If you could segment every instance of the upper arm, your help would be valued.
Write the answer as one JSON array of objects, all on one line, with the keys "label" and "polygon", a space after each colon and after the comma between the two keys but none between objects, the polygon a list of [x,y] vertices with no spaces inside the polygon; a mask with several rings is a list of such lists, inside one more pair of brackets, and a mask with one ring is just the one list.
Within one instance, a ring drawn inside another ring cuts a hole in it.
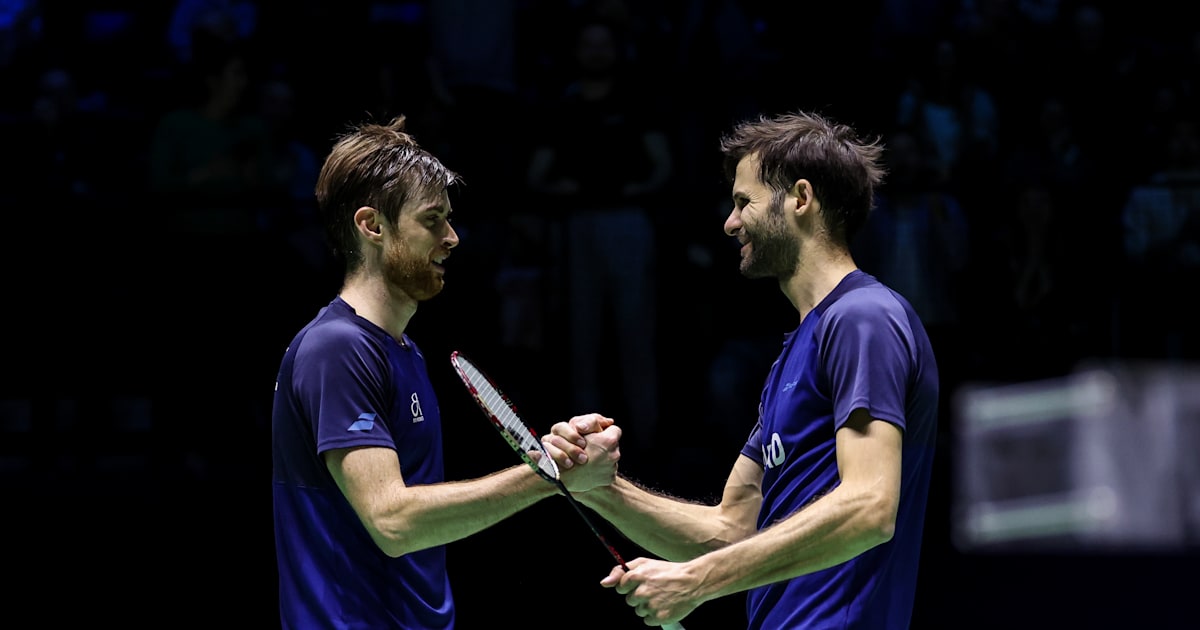
[{"label": "upper arm", "polygon": [[888,527],[893,525],[898,508],[901,482],[902,430],[893,423],[873,418],[866,408],[858,408],[851,412],[850,419],[836,432],[836,456],[841,490],[858,493],[877,503]]},{"label": "upper arm", "polygon": [[329,471],[339,488],[372,536],[378,539],[381,534],[376,519],[387,512],[389,504],[389,497],[395,496],[396,490],[405,487],[396,451],[390,448],[378,447],[357,447],[330,450],[323,455]]}]

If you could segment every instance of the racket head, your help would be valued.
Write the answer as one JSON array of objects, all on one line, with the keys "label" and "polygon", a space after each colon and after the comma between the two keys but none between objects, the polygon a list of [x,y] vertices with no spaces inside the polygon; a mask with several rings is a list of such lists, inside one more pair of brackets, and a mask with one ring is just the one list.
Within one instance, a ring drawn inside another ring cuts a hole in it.
[{"label": "racket head", "polygon": [[[451,353],[451,363],[468,391],[490,422],[527,465],[544,478],[559,482],[559,470],[553,459],[545,450],[537,433],[527,425],[517,412],[515,404],[502,392],[492,379],[474,363],[460,352],[456,350]],[[538,453],[536,457],[530,453]]]}]

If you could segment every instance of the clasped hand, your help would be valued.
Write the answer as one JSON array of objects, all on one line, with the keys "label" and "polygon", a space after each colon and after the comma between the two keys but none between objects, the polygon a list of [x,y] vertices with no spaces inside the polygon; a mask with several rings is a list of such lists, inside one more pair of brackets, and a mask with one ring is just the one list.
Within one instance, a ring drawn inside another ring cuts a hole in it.
[{"label": "clasped hand", "polygon": [[620,457],[619,445],[621,430],[612,419],[597,413],[592,413],[573,417],[569,420],[556,423],[547,435],[542,436],[542,443],[559,468],[561,479],[568,490],[573,493],[583,492],[612,483],[615,478]]}]

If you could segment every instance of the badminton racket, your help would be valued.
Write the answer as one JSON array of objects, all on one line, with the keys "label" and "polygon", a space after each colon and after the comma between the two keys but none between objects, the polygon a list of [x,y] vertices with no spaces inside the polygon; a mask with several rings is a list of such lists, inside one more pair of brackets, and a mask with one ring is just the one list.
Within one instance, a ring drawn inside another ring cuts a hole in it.
[{"label": "badminton racket", "polygon": [[[515,404],[498,388],[495,382],[476,365],[459,351],[452,351],[451,362],[470,394],[490,421],[520,458],[540,476],[555,485],[615,561],[624,569],[628,570],[625,561],[613,545],[608,542],[561,480],[558,466],[542,444],[539,435],[518,415]],[[680,623],[662,625],[665,630],[685,630]],[[540,454],[536,458],[533,453]]]}]

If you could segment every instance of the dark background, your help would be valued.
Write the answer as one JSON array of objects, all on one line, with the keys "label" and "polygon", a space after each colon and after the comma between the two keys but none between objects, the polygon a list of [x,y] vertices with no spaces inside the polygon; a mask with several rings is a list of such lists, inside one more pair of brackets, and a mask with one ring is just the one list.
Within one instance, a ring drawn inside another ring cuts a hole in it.
[{"label": "dark background", "polygon": [[[514,461],[454,379],[447,356],[459,348],[483,363],[539,427],[569,415],[565,381],[557,219],[524,189],[523,165],[542,128],[540,114],[569,77],[568,16],[593,9],[623,15],[648,106],[658,107],[679,159],[669,190],[655,198],[664,422],[654,454],[628,454],[622,468],[665,491],[699,500],[714,499],[754,418],[758,387],[794,314],[774,287],[742,280],[719,227],[729,205],[717,161],[716,135],[744,115],[812,108],[881,136],[896,132],[901,96],[916,85],[929,95],[935,44],[955,45],[959,69],[947,107],[969,123],[968,88],[980,88],[994,106],[996,120],[930,190],[955,196],[968,217],[970,258],[946,294],[960,314],[936,329],[945,405],[913,628],[1196,628],[1194,548],[1147,551],[979,553],[952,544],[953,394],[962,384],[1019,382],[1069,374],[1081,360],[1193,361],[1197,204],[1180,200],[1186,219],[1176,237],[1131,254],[1123,212],[1134,190],[1180,170],[1194,192],[1197,161],[1171,163],[1169,142],[1194,135],[1200,86],[1200,31],[1173,3],[1060,1],[650,2],[516,1],[470,11],[464,23],[511,8],[516,62],[508,92],[463,91],[454,107],[437,99],[424,64],[434,46],[427,1],[195,3],[238,7],[223,40],[241,45],[249,78],[239,112],[264,119],[274,113],[261,98],[267,87],[291,90],[271,147],[300,188],[225,192],[159,188],[152,177],[157,133],[169,113],[196,103],[206,40],[172,40],[171,20],[192,3],[9,3],[0,26],[0,119],[5,307],[2,453],[4,597],[10,627],[116,624],[121,627],[274,627],[276,582],[271,532],[269,410],[275,368],[289,338],[336,292],[338,271],[322,252],[306,179],[348,122],[406,113],[416,136],[468,179],[454,215],[463,243],[452,258],[446,291],[420,309],[410,328],[441,387],[448,478],[478,477]],[[463,628],[542,624],[639,627],[618,596],[598,586],[612,562],[565,503],[553,499],[448,549]],[[497,279],[506,270],[532,271],[542,320],[531,341],[505,341]],[[687,620],[689,630],[742,627],[741,597],[707,603]],[[711,379],[744,382],[739,415],[713,418]],[[1047,193],[1051,210],[1032,237],[1018,203],[1028,189]],[[751,356],[730,373],[713,372],[727,340],[746,340]],[[1023,270],[1050,278],[1043,300],[1022,299]],[[233,214],[236,225],[189,229],[188,218]],[[1085,9],[1101,20],[1085,31],[1077,20]],[[638,549],[610,531],[629,559]]]}]

